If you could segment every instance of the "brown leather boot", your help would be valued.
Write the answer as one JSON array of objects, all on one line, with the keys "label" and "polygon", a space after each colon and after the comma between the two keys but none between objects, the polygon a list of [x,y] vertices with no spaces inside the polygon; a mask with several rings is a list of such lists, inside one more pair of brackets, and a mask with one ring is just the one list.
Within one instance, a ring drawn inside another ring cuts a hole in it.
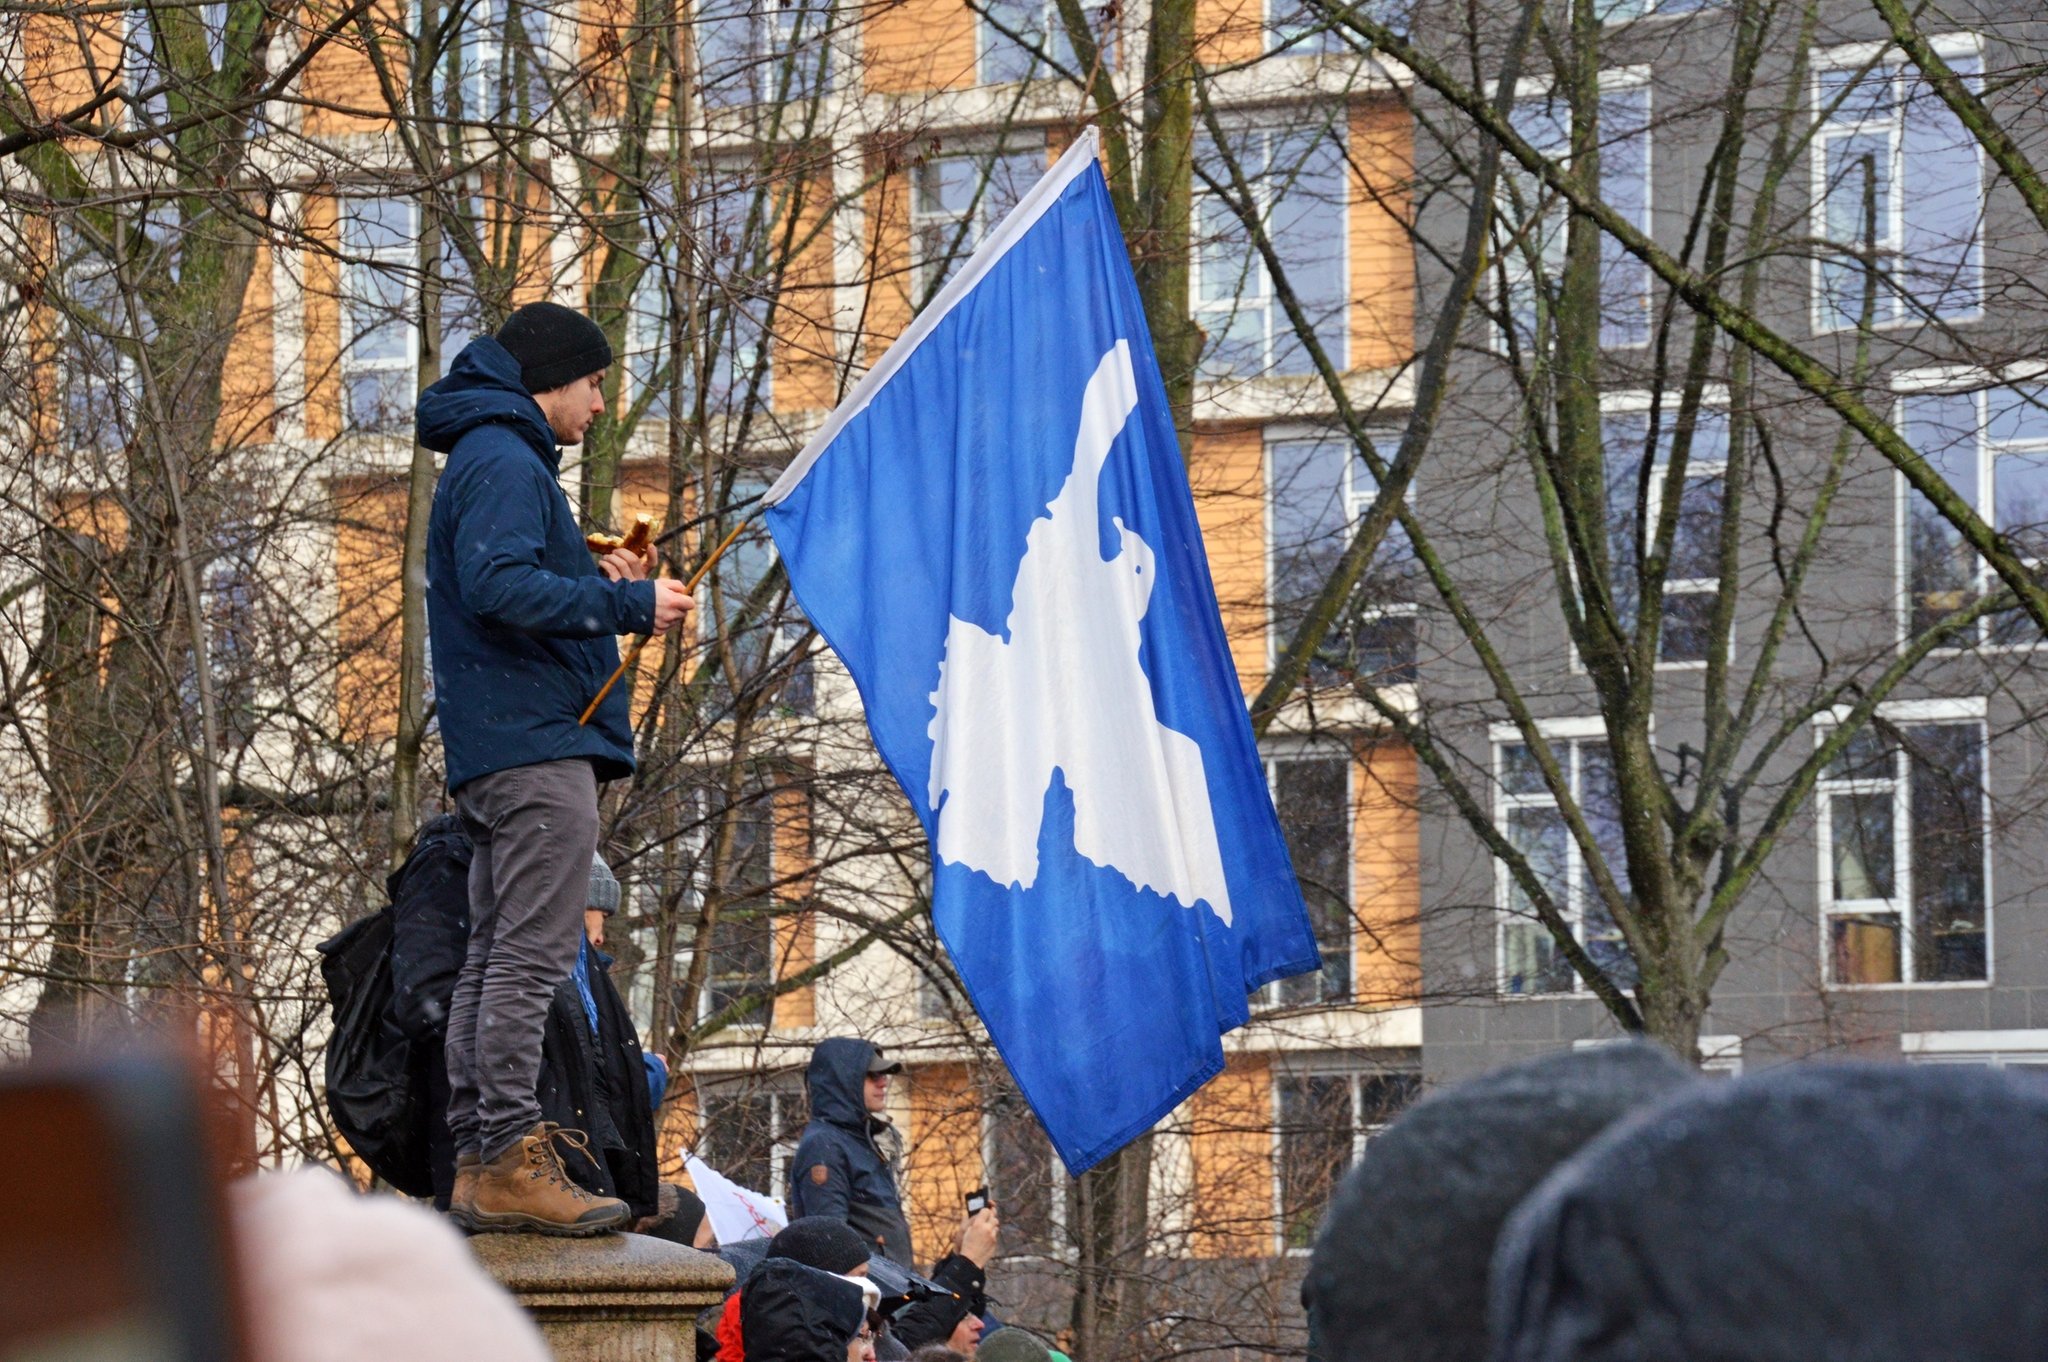
[{"label": "brown leather boot", "polygon": [[582,1237],[604,1233],[622,1224],[631,1212],[621,1199],[595,1197],[567,1177],[554,1143],[558,1138],[578,1148],[588,1148],[584,1133],[543,1121],[495,1158],[479,1166],[469,1218],[473,1233],[530,1230],[557,1236]]},{"label": "brown leather boot", "polygon": [[474,1152],[462,1152],[457,1154],[448,1214],[457,1227],[467,1232],[474,1232],[473,1214],[476,1188],[481,1162],[480,1156]]}]

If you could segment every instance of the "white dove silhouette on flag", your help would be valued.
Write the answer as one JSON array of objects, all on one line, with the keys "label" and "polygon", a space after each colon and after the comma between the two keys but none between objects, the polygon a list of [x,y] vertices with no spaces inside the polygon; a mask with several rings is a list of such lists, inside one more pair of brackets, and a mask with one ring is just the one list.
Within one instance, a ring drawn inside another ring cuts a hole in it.
[{"label": "white dove silhouette on flag", "polygon": [[1199,744],[1160,723],[1139,655],[1142,621],[1151,597],[1155,560],[1152,549],[1117,518],[1121,550],[1106,562],[1100,553],[1098,482],[1109,451],[1139,400],[1128,345],[1118,339],[1085,386],[1071,472],[1049,507],[1050,517],[1033,522],[1014,583],[1008,640],[951,616],[929,732],[934,744],[929,793],[938,821],[937,856],[1026,889],[1035,883],[1045,796],[1056,768],[1062,772],[1075,804],[1074,848],[1091,863],[1118,871],[1137,886],[1192,907],[1201,900],[1229,925],[1231,908]]}]

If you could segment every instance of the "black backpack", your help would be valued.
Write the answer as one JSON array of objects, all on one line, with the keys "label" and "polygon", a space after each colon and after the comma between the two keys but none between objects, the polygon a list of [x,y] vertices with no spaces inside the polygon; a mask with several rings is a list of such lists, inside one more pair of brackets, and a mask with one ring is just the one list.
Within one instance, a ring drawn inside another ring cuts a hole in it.
[{"label": "black backpack", "polygon": [[437,1127],[445,1129],[442,1113],[428,1111],[427,1071],[439,1057],[445,1038],[446,1010],[467,942],[466,880],[472,847],[456,816],[446,815],[423,826],[408,861],[386,881],[392,904],[351,924],[317,948],[335,1022],[324,1060],[329,1113],[352,1149],[385,1182],[410,1196],[433,1196],[431,1140]]},{"label": "black backpack", "polygon": [[389,906],[348,925],[338,935],[320,944],[321,970],[333,1011],[333,1029],[325,1054],[326,1099],[331,1118],[352,1149],[382,1180],[409,1196],[432,1196],[422,1095],[415,1080],[414,1041],[391,1021],[393,913]]}]

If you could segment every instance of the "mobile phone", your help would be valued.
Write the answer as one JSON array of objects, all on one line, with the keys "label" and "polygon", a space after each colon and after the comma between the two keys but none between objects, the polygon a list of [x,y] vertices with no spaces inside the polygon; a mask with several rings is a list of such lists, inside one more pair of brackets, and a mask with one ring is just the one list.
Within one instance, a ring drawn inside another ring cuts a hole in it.
[{"label": "mobile phone", "polygon": [[978,1213],[988,1207],[990,1203],[989,1188],[985,1185],[967,1193],[965,1200],[967,1212],[970,1216]]}]

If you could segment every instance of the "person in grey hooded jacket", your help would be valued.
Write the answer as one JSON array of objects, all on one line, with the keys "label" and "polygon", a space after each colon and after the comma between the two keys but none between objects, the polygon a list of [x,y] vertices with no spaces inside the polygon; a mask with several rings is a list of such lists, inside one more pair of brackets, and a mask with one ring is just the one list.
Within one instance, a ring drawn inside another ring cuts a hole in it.
[{"label": "person in grey hooded jacket", "polygon": [[895,1137],[893,1128],[883,1115],[889,1076],[901,1072],[901,1064],[886,1059],[879,1048],[864,1040],[836,1036],[818,1044],[806,1070],[810,1117],[790,1164],[787,1204],[791,1218],[822,1215],[846,1222],[882,1255],[907,1268],[916,1267],[910,1232],[888,1157],[878,1139]]}]

